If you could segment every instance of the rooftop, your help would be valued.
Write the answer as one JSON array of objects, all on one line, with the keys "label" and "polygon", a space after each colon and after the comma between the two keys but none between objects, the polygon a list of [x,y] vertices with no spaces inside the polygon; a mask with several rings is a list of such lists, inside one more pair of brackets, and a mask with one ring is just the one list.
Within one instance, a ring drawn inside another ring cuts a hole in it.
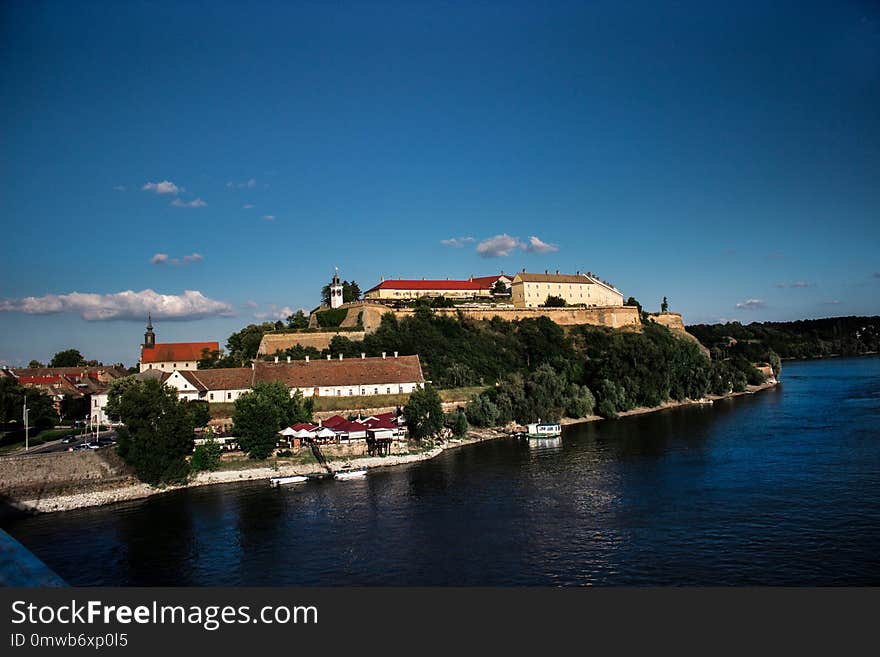
[{"label": "rooftop", "polygon": [[219,351],[219,342],[208,342],[166,343],[158,343],[151,347],[143,347],[141,351],[141,363],[152,363],[178,361],[197,361],[203,357],[204,350],[210,352]]}]

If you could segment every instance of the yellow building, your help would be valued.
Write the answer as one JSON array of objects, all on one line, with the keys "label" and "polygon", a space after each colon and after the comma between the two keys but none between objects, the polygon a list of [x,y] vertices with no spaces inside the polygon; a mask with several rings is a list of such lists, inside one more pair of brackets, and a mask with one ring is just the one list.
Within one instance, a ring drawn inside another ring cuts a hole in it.
[{"label": "yellow building", "polygon": [[520,308],[544,306],[548,296],[560,297],[570,306],[623,306],[623,295],[610,284],[601,280],[590,274],[540,274],[521,272],[514,277],[511,289],[511,299],[514,306]]}]

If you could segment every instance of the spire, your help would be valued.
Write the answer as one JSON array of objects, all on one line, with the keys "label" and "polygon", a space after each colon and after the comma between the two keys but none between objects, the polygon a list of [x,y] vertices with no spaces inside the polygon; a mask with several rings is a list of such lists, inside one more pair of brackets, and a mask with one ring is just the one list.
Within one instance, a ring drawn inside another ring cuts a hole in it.
[{"label": "spire", "polygon": [[148,321],[145,334],[144,335],[144,339],[143,348],[153,348],[155,345],[155,335],[153,329],[151,318],[151,314],[148,314]]}]

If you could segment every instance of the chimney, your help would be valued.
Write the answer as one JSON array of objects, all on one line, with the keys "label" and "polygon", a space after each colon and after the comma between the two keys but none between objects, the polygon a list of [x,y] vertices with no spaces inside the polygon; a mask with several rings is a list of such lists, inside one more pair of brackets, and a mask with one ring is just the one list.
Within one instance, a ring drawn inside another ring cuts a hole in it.
[{"label": "chimney", "polygon": [[310,359],[308,355],[306,355],[305,358],[305,362],[308,363],[309,363]]},{"label": "chimney", "polygon": [[383,351],[382,354],[382,358],[385,359],[386,357],[386,352]]},{"label": "chimney", "polygon": [[365,359],[365,353],[363,352],[361,352],[361,359]]},{"label": "chimney", "polygon": [[394,351],[394,358],[397,358],[398,356],[398,352],[396,351]]},{"label": "chimney", "polygon": [[340,361],[344,360],[343,359],[343,354],[341,353],[340,352],[339,356],[338,356]]},{"label": "chimney", "polygon": [[287,363],[289,364],[291,361],[291,356],[288,355],[287,358]]},{"label": "chimney", "polygon": [[280,357],[276,356],[274,358],[274,363],[278,364],[277,363],[279,362],[279,358]]}]

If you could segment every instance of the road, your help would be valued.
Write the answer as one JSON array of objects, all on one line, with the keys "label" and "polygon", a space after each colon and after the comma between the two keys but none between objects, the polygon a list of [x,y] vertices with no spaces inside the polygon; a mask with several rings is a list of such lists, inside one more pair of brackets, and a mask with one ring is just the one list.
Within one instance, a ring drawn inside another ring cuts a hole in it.
[{"label": "road", "polygon": [[[31,448],[26,453],[23,449],[15,452],[14,455],[31,454],[57,452],[66,451],[80,444],[94,439],[94,434],[86,434],[82,437],[78,436],[77,440],[71,443],[67,444],[62,443],[60,439],[53,441]],[[107,437],[111,438],[115,441],[117,437],[115,430],[108,430],[97,435],[102,438]]]}]

